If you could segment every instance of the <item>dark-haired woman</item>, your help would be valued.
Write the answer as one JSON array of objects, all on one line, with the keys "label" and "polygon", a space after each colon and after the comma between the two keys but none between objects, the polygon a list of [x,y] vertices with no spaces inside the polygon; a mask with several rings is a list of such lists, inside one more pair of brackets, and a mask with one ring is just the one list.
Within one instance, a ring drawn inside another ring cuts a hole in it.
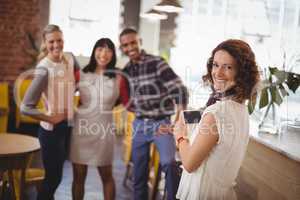
[{"label": "dark-haired woman", "polygon": [[117,69],[115,68],[116,60],[115,46],[111,40],[107,38],[102,38],[95,43],[89,62],[80,75],[80,80],[78,87],[80,94],[80,105],[75,115],[75,123],[71,137],[70,154],[70,160],[73,164],[73,174],[72,195],[74,200],[82,200],[84,196],[84,187],[88,166],[96,166],[103,183],[104,199],[110,200],[115,198],[115,185],[112,173],[113,150],[114,142],[114,131],[112,110],[119,96],[118,82],[116,76]]},{"label": "dark-haired woman", "polygon": [[200,122],[197,129],[192,135],[190,139],[187,139],[187,131],[182,114],[174,129],[174,136],[177,142],[184,169],[181,179],[177,194],[177,198],[184,200],[235,200],[236,196],[233,187],[246,151],[249,138],[249,116],[247,108],[245,104],[246,100],[251,98],[255,86],[259,79],[259,75],[254,54],[248,44],[240,40],[226,40],[218,45],[212,52],[207,64],[207,73],[202,79],[213,87],[214,94],[210,99],[208,107],[204,111]]}]

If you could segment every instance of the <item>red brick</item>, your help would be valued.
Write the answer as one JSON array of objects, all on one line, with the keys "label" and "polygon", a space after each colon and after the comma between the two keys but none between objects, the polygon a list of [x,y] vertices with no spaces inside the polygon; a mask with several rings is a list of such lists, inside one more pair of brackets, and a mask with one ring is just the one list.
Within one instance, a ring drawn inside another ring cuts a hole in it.
[{"label": "red brick", "polygon": [[29,48],[29,44],[26,35],[27,32],[29,32],[34,36],[37,41],[41,35],[40,31],[41,29],[40,25],[42,21],[40,21],[42,14],[40,10],[40,1],[50,1],[48,0],[0,0],[0,45],[0,81],[8,81],[10,85],[10,94],[12,94],[12,90],[14,82],[20,73],[24,72],[26,68],[30,65],[31,61],[31,57],[25,53],[25,49]]}]

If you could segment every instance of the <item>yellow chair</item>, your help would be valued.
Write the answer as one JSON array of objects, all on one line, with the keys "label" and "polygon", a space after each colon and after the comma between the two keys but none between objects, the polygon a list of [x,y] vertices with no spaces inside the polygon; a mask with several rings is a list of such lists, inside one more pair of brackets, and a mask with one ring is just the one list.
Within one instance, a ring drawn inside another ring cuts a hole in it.
[{"label": "yellow chair", "polygon": [[126,121],[125,126],[125,133],[123,142],[124,150],[123,159],[126,166],[130,161],[131,159],[132,143],[133,128],[132,124],[135,118],[135,116],[133,112],[131,112],[127,111]]},{"label": "yellow chair", "polygon": [[125,108],[121,105],[117,105],[119,106],[114,107],[113,112],[113,119],[116,126],[116,134],[118,135],[122,135],[124,132],[125,121],[124,120]]},{"label": "yellow chair", "polygon": [[[18,79],[15,84],[16,86],[16,100],[17,104],[16,111],[16,128],[18,128],[22,122],[23,123],[38,124],[39,122],[39,120],[37,120],[31,117],[21,114],[20,109],[19,107],[23,99],[26,92],[32,81],[31,79],[26,79],[20,80]],[[46,108],[42,100],[40,99],[37,105],[37,109],[38,109],[42,112],[46,112]],[[79,104],[80,97],[78,93],[77,92],[74,96],[74,107],[76,108]]]},{"label": "yellow chair", "polygon": [[[16,105],[17,103],[16,109],[16,113],[15,117],[16,123],[16,128],[19,128],[20,124],[23,123],[38,124],[39,122],[39,121],[28,116],[21,114],[19,106],[23,99],[26,92],[32,81],[33,80],[29,79],[20,80],[18,78],[15,84],[16,88]],[[45,109],[41,100],[38,103],[37,107],[39,110],[43,110]]]},{"label": "yellow chair", "polygon": [[[23,170],[14,170],[12,175],[14,180],[14,184],[16,200],[22,200],[22,199],[18,194],[23,194],[27,187],[34,186],[38,192],[40,190],[42,182],[43,181],[45,176],[45,172],[44,169],[40,168],[31,168],[30,165],[31,165],[34,153],[33,152],[30,156],[30,157],[27,162],[27,167]],[[24,185],[22,187],[19,185],[20,181],[23,177],[25,179],[20,182]],[[20,192],[20,191],[21,187],[23,191]],[[24,175],[21,174],[23,173]]]},{"label": "yellow chair", "polygon": [[[5,173],[3,176],[3,180],[4,182],[8,182],[8,176],[11,176],[14,181],[15,194],[14,195],[16,199],[17,200],[21,199],[22,198],[18,195],[21,188],[25,188],[31,185],[35,185],[38,190],[41,183],[44,178],[44,169],[40,168],[30,168],[29,164],[30,165],[32,159],[31,157],[28,161],[28,165],[26,169],[22,170],[14,170],[13,174],[9,174]],[[40,122],[28,116],[22,115],[19,108],[21,102],[24,96],[27,89],[31,83],[32,79],[26,79],[21,82],[20,81],[22,80],[17,80],[15,84],[16,86],[16,91],[15,95],[17,107],[16,105],[16,114],[15,118],[16,122],[16,128],[18,128],[19,127],[21,123],[27,123],[36,124]],[[37,108],[41,110],[45,109],[43,104],[41,100],[38,103]],[[25,185],[22,187],[19,185],[20,181],[19,181],[22,177],[22,172],[24,175],[24,181],[21,182]],[[1,84],[0,84],[0,89],[1,95],[2,97],[3,85]],[[0,105],[2,105],[2,103],[6,98],[0,98]],[[2,124],[3,124],[1,120],[2,116],[0,118],[1,126],[0,124],[0,129],[2,129]],[[7,99],[8,99],[8,95],[7,94]],[[5,87],[7,88],[7,86],[3,86]]]},{"label": "yellow chair", "polygon": [[1,82],[0,85],[0,97],[1,95],[0,102],[0,133],[3,133],[7,131],[8,120],[9,106],[9,96],[8,87],[8,83],[4,82]]},{"label": "yellow chair", "polygon": [[125,127],[125,133],[123,143],[123,150],[124,154],[123,155],[123,159],[126,166],[126,170],[124,179],[123,180],[123,185],[126,186],[127,179],[130,178],[131,178],[131,169],[133,165],[133,164],[131,161],[132,144],[132,140],[133,130],[132,124],[135,118],[135,116],[133,112],[131,112],[127,111]]},{"label": "yellow chair", "polygon": [[[150,153],[148,183],[149,188],[150,187],[151,191],[150,195],[150,199],[155,200],[157,195],[158,190],[161,177],[161,169],[160,164],[159,153],[157,149],[153,143],[152,142],[150,149]],[[125,163],[126,167],[126,171],[125,176],[123,180],[123,185],[127,187],[127,180],[132,178],[130,173],[133,166],[133,164],[131,161],[132,145],[132,141],[133,131],[132,122],[134,121],[135,117],[134,113],[130,112],[127,112],[127,120],[125,131],[124,142],[123,140],[124,150],[123,159]]]},{"label": "yellow chair", "polygon": [[2,197],[6,189],[6,183],[13,184],[13,189],[11,190],[13,199],[18,200],[23,200],[24,198],[24,193],[26,189],[30,186],[35,186],[38,192],[40,189],[40,187],[44,178],[45,174],[44,169],[40,168],[29,168],[31,161],[32,161],[33,153],[29,155],[28,159],[26,159],[27,167],[16,170],[10,171],[10,173],[6,172],[3,174],[1,174],[0,180],[2,180],[2,189],[0,186],[0,199],[4,198]]},{"label": "yellow chair", "polygon": [[6,182],[3,177],[3,172],[0,171],[0,199],[3,199],[3,195],[6,184]]},{"label": "yellow chair", "polygon": [[74,107],[77,108],[79,106],[80,102],[80,95],[78,91],[77,91],[74,96]]},{"label": "yellow chair", "polygon": [[150,195],[150,200],[155,200],[158,192],[159,190],[159,185],[161,178],[161,170],[159,153],[157,149],[153,143],[152,142],[150,149],[150,156],[149,167],[148,186],[151,190]]},{"label": "yellow chair", "polygon": [[[8,171],[0,171],[0,199],[4,198],[3,197],[3,195],[7,190],[7,184],[12,185],[10,192],[11,192],[12,199],[18,200],[22,200],[24,199],[24,195],[26,188],[30,186],[35,186],[39,192],[40,188],[40,187],[45,175],[44,169],[40,168],[30,168],[32,161],[34,153],[30,154],[26,155],[25,163],[17,158],[14,163],[17,167],[16,166],[16,170]],[[21,167],[24,163],[26,167]]]}]

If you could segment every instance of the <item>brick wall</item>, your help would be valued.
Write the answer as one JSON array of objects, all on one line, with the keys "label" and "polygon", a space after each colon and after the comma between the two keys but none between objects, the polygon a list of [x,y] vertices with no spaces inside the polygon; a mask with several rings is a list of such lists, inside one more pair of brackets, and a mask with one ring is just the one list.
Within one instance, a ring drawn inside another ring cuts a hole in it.
[{"label": "brick wall", "polygon": [[31,33],[36,39],[39,32],[39,15],[37,14],[39,11],[39,4],[34,0],[23,1],[17,0],[1,0],[0,3],[0,56],[0,71],[1,75],[0,80],[5,81],[12,83],[18,75],[31,60],[25,53],[25,49],[30,47],[26,38],[26,32]]},{"label": "brick wall", "polygon": [[[0,3],[0,81],[7,81],[12,85],[17,76],[22,72],[32,63],[32,59],[25,51],[31,48],[30,43],[26,34],[28,33],[32,35],[35,40],[39,43],[40,37],[40,33],[41,27],[48,23],[49,6],[49,1],[40,0],[1,0]],[[45,13],[48,13],[46,16]]]},{"label": "brick wall", "polygon": [[38,44],[41,36],[40,35],[42,27],[48,23],[49,9],[49,0],[0,0],[0,82],[4,81],[10,83],[10,97],[11,111],[14,111],[12,96],[12,91],[14,82],[18,75],[24,71],[32,62],[32,58],[25,52],[32,47],[31,46],[27,36],[27,33],[31,34]]}]

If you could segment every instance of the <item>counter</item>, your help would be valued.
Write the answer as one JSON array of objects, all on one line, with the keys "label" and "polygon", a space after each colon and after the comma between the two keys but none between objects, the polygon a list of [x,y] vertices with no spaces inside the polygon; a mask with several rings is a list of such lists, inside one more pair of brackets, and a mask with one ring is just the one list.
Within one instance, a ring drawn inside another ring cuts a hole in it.
[{"label": "counter", "polygon": [[236,189],[239,199],[246,200],[292,200],[300,199],[300,132],[297,130],[283,128],[281,133],[277,135],[274,135],[258,132],[258,124],[254,121],[250,121],[250,138],[246,154],[237,179],[237,185]]},{"label": "counter", "polygon": [[300,163],[300,129],[298,129],[288,126],[284,123],[279,134],[275,135],[266,133],[259,133],[258,126],[258,122],[251,120],[250,123],[250,137],[257,142],[260,143],[285,156]]}]

